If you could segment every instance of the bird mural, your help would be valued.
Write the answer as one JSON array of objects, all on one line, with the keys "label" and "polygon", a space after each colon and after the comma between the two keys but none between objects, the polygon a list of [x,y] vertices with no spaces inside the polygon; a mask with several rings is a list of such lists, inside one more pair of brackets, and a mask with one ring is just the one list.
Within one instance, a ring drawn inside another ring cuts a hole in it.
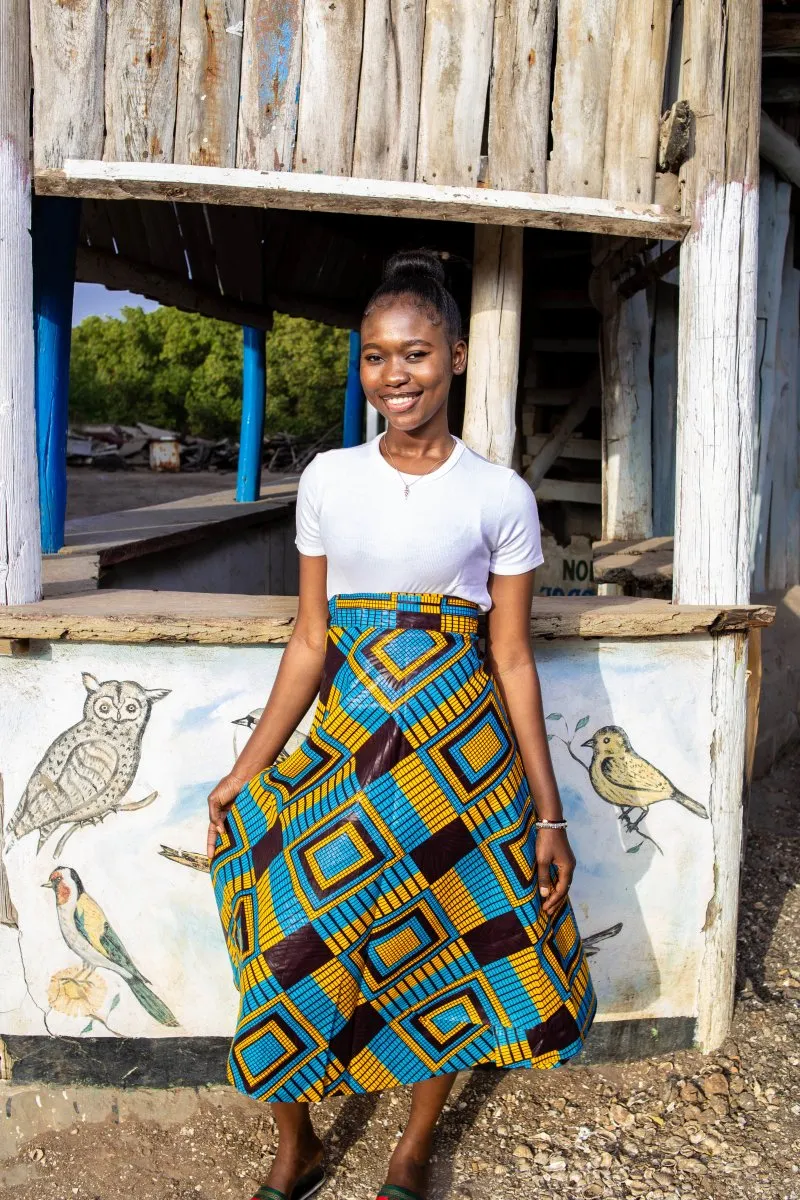
[{"label": "bird mural", "polygon": [[235,725],[244,727],[251,731],[255,728],[264,710],[262,706],[255,708],[245,716],[235,719],[232,723]]},{"label": "bird mural", "polygon": [[99,823],[111,812],[135,810],[153,802],[158,793],[151,793],[145,800],[126,804],[121,803],[133,783],[140,761],[142,740],[154,703],[170,694],[169,689],[147,689],[135,681],[98,680],[90,673],[83,673],[82,680],[87,693],[82,719],[58,736],[40,760],[8,825],[9,845],[36,830],[39,835],[37,854],[60,825],[68,827],[56,846],[53,856],[58,856],[72,833],[83,825]]},{"label": "bird mural", "polygon": [[583,937],[582,941],[586,957],[594,957],[599,951],[600,947],[600,943],[617,936],[621,931],[623,927],[623,922],[618,922],[612,926]]},{"label": "bird mural", "polygon": [[[281,764],[304,741],[305,735],[301,730],[295,730],[290,736],[286,744],[274,759],[274,764]],[[264,711],[264,707],[256,707],[245,716],[233,720],[231,724],[246,728],[250,733],[256,727]],[[234,740],[234,750],[236,754],[236,744]]]},{"label": "bird mural", "polygon": [[[666,800],[675,801],[696,816],[707,819],[709,814],[704,806],[683,793],[657,768],[633,750],[627,734],[621,727],[611,725],[600,727],[582,746],[591,748],[593,755],[588,771],[593,788],[604,801],[620,809],[620,819],[625,821],[627,832],[636,832],[651,806]],[[631,821],[630,814],[635,810],[640,810],[638,817]]]},{"label": "bird mural", "polygon": [[58,866],[51,873],[47,882],[42,886],[53,890],[60,930],[67,945],[82,961],[90,973],[95,968],[102,968],[116,973],[127,983],[138,1002],[154,1020],[165,1026],[176,1027],[178,1022],[170,1010],[148,986],[149,982],[137,968],[97,902],[86,892],[76,871],[70,867]]}]

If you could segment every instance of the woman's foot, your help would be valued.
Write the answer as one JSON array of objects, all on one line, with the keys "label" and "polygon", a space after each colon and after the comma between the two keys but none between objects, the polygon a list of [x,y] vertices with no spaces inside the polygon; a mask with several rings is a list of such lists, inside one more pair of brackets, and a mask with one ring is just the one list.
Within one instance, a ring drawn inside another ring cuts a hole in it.
[{"label": "woman's foot", "polygon": [[421,1197],[425,1196],[427,1187],[430,1152],[430,1145],[416,1140],[412,1141],[403,1136],[398,1143],[390,1159],[386,1176],[386,1184],[403,1188],[415,1193]]},{"label": "woman's foot", "polygon": [[289,1198],[298,1180],[323,1161],[323,1145],[311,1128],[289,1143],[282,1136],[268,1176],[264,1182],[265,1186],[283,1193]]}]

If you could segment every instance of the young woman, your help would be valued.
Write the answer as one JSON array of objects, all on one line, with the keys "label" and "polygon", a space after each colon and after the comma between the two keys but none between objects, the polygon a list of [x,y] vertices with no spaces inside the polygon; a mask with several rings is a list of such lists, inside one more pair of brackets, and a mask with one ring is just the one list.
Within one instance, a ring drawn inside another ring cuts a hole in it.
[{"label": "young woman", "polygon": [[[301,476],[297,507],[300,589],[298,617],[263,715],[233,768],[209,796],[211,875],[242,1005],[229,1059],[229,1078],[245,1094],[271,1101],[281,1137],[269,1176],[258,1198],[303,1200],[324,1184],[323,1149],[310,1121],[308,1101],[413,1084],[409,1122],[392,1155],[380,1196],[390,1200],[423,1200],[433,1131],[457,1071],[480,1065],[554,1067],[579,1052],[594,1015],[594,993],[567,895],[575,865],[549,755],[530,628],[533,570],[542,560],[536,500],[520,476],[473,453],[448,430],[447,403],[452,376],[465,372],[467,353],[458,310],[437,257],[420,252],[394,256],[362,319],[361,379],[367,400],[387,419],[387,433],[362,446],[319,454]],[[301,747],[277,764],[274,760],[318,693],[313,727]]]}]

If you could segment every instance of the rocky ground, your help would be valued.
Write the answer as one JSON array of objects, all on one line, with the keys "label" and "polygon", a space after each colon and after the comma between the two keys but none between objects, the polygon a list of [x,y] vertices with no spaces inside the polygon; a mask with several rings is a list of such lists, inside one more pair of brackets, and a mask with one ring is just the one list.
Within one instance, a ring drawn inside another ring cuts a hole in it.
[{"label": "rocky ground", "polygon": [[[624,1066],[572,1068],[547,1074],[479,1072],[459,1080],[442,1122],[430,1200],[530,1200],[541,1197],[671,1200],[800,1200],[800,750],[754,787],[743,894],[737,1008],[731,1037],[719,1053],[706,1057],[693,1051]],[[219,1089],[171,1094],[169,1121],[157,1098],[120,1094],[104,1124],[80,1124],[35,1138],[4,1169],[2,1193],[11,1200],[149,1200],[247,1198],[267,1170],[275,1137],[268,1111]],[[379,1098],[357,1098],[323,1105],[316,1116],[327,1143],[332,1180],[319,1197],[335,1200],[373,1200],[387,1155],[402,1124],[409,1097],[402,1090]]]}]

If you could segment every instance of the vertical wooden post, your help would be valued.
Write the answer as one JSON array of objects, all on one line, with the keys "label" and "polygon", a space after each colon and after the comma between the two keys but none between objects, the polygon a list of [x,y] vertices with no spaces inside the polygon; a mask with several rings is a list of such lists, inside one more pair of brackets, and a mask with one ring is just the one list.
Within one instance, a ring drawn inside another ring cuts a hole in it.
[{"label": "vertical wooden post", "polygon": [[36,197],[33,204],[33,304],[34,312],[36,436],[42,553],[55,553],[63,547],[67,496],[66,453],[68,422],[69,371],[76,253],[80,220],[80,201],[68,198]]},{"label": "vertical wooden post", "polygon": [[345,395],[343,429],[343,447],[349,447],[361,444],[364,439],[364,416],[365,400],[360,379],[360,364],[361,342],[360,333],[352,330],[350,334],[348,368]]},{"label": "vertical wooden post", "polygon": [[511,466],[516,429],[516,407],[519,359],[523,266],[523,229],[495,226],[476,226],[473,269],[468,368],[464,419],[462,436],[467,445],[492,462]]},{"label": "vertical wooden post", "polygon": [[[653,536],[652,463],[652,391],[649,366],[651,325],[646,291],[640,290],[628,299],[619,296],[602,261],[597,269],[598,281],[596,292],[602,315],[601,346],[602,378],[602,539],[642,540]],[[610,239],[598,239],[597,260],[609,247]]]},{"label": "vertical wooden post", "polygon": [[[704,0],[685,0],[682,91],[694,115],[694,150],[683,168],[684,196],[693,225],[681,249],[677,415],[674,600],[681,603],[737,604],[748,601],[749,591],[755,364],[761,4],[755,0],[724,6]],[[704,953],[698,983],[698,1043],[707,1051],[721,1044],[728,1031],[733,1007],[746,718],[746,654],[742,634],[713,638],[712,693],[713,721],[710,796],[713,873],[709,871]]]},{"label": "vertical wooden post", "polygon": [[35,439],[34,391],[33,286],[30,235],[30,37],[28,0],[6,0],[0,7],[0,604],[27,603],[40,597],[41,571]]},{"label": "vertical wooden post", "polygon": [[266,395],[266,334],[264,330],[243,326],[243,380],[241,429],[236,496],[237,502],[252,502],[259,499]]}]

